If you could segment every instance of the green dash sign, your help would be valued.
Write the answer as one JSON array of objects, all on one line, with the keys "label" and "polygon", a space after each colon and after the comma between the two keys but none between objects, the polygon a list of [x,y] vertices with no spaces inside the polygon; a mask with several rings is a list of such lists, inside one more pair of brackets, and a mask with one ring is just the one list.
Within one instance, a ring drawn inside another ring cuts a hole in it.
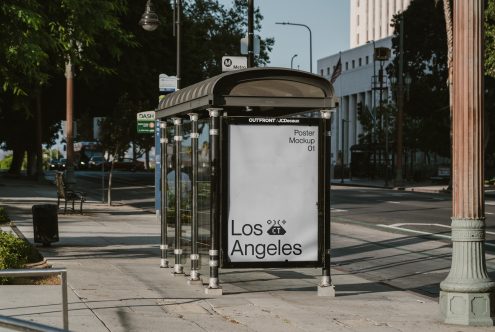
[{"label": "green dash sign", "polygon": [[155,112],[153,111],[145,111],[147,112],[143,112],[137,113],[137,133],[149,133],[153,134],[154,133],[155,125]]}]

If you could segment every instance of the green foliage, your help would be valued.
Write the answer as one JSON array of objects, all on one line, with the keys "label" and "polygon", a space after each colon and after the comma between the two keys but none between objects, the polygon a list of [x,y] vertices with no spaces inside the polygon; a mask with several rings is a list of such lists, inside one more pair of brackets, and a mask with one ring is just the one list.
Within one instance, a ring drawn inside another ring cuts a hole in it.
[{"label": "green foliage", "polygon": [[5,223],[9,223],[10,221],[10,219],[4,207],[0,206],[0,224]]},{"label": "green foliage", "polygon": [[[153,144],[152,136],[137,136],[135,127],[129,124],[135,122],[135,113],[156,108],[157,101],[157,78],[160,73],[174,75],[176,70],[176,40],[172,33],[173,21],[171,4],[167,1],[154,1],[154,6],[161,22],[160,27],[152,33],[144,31],[137,23],[143,12],[146,1],[106,0],[56,0],[52,1],[32,0],[5,0],[0,3],[0,85],[0,142],[4,148],[15,150],[10,173],[19,174],[24,152],[36,152],[36,96],[40,96],[41,102],[42,142],[52,145],[58,128],[56,123],[65,118],[65,65],[69,60],[75,67],[75,100],[74,117],[89,119],[95,116],[118,116],[123,99],[132,106],[132,117],[125,117],[130,121],[111,120],[112,125],[123,125],[126,133],[117,150],[123,150],[130,141],[137,142],[141,149],[148,150]],[[216,0],[193,0],[184,2],[182,25],[182,87],[221,73],[221,57],[226,54],[239,55],[239,40],[246,34],[247,14],[247,2],[238,0],[232,2],[230,7],[223,6]],[[268,53],[273,45],[273,39],[261,40],[261,54],[257,61],[260,66],[268,62]],[[258,10],[255,15],[255,29],[259,30],[262,17]],[[85,130],[85,136],[91,131]]]},{"label": "green foliage", "polygon": [[485,23],[484,27],[485,29],[485,45],[484,43],[485,51],[485,74],[490,77],[495,78],[495,0],[488,0],[485,9]]},{"label": "green foliage", "polygon": [[9,169],[12,162],[12,155],[7,155],[9,156],[5,156],[4,159],[0,160],[0,169]]},{"label": "green foliage", "polygon": [[[24,240],[20,239],[13,235],[5,232],[0,231],[0,269],[18,269],[23,267],[29,260],[31,253],[31,246]],[[10,280],[7,278],[0,278],[0,284],[4,284]]]},{"label": "green foliage", "polygon": [[[445,157],[450,156],[450,146],[449,135],[450,131],[449,94],[447,82],[448,75],[447,60],[447,38],[442,1],[420,0],[413,0],[407,10],[403,11],[403,16],[397,14],[393,20],[394,29],[393,44],[393,52],[397,55],[399,54],[399,25],[402,18],[404,23],[404,73],[408,73],[412,79],[409,96],[406,100],[404,106],[404,141],[406,149],[420,150],[428,153],[432,152]],[[387,69],[389,76],[396,76],[398,72],[398,56],[396,56],[392,65]]]}]

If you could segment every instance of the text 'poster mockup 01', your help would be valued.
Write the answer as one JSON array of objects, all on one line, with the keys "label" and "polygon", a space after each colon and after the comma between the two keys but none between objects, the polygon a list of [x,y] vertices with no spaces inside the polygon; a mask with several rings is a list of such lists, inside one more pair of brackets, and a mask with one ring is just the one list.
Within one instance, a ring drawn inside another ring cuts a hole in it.
[{"label": "text 'poster mockup 01'", "polygon": [[227,249],[230,262],[306,262],[318,260],[318,147],[319,127],[315,125],[302,124],[300,119],[249,118],[248,124],[233,124],[229,126],[228,224]]}]

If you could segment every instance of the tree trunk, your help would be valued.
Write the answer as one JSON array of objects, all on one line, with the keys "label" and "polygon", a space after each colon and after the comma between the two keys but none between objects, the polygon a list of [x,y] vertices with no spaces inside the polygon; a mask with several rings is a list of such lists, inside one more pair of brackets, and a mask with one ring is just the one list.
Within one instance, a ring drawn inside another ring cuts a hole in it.
[{"label": "tree trunk", "polygon": [[112,155],[113,157],[111,164],[111,166],[109,172],[108,185],[107,196],[108,200],[107,205],[110,206],[112,205],[111,193],[112,187],[112,180],[114,167],[114,163],[117,153],[119,150],[118,145]]},{"label": "tree trunk", "polygon": [[150,169],[150,153],[149,155],[150,150],[148,149],[146,149],[145,152],[145,169],[148,170]]},{"label": "tree trunk", "polygon": [[20,176],[22,165],[24,158],[25,148],[23,147],[17,146],[13,148],[13,155],[12,162],[10,168],[8,172],[9,175],[17,177]]},{"label": "tree trunk", "polygon": [[42,117],[41,94],[41,90],[38,90],[36,94],[36,151],[36,165],[35,176],[38,181],[42,180],[44,175],[43,172],[43,163],[42,140]]}]

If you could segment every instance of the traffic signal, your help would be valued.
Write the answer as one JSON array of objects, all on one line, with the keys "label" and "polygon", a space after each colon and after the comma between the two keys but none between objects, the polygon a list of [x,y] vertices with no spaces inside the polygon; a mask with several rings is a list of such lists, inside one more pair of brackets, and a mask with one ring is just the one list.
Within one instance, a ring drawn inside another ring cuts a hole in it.
[{"label": "traffic signal", "polygon": [[362,102],[358,102],[357,105],[357,110],[358,114],[360,112],[362,112]]}]

